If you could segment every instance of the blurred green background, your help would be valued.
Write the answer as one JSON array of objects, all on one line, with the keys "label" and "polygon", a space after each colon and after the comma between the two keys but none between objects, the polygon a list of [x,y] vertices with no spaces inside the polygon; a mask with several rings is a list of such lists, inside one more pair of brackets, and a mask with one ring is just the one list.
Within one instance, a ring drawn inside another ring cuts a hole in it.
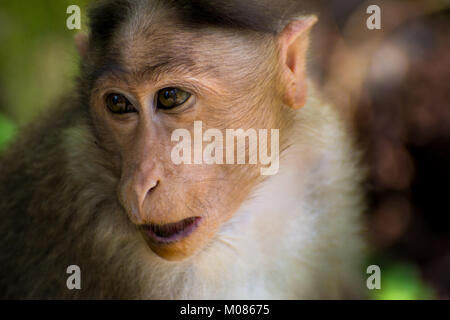
[{"label": "blurred green background", "polygon": [[0,148],[4,147],[6,142],[12,137],[17,127],[26,123],[52,103],[63,92],[67,91],[73,84],[73,80],[77,74],[78,59],[72,37],[79,31],[66,28],[66,20],[69,16],[66,12],[67,7],[72,4],[80,5],[82,15],[82,31],[86,31],[85,9],[88,1],[51,0],[29,1],[21,0],[17,1],[0,1]]},{"label": "blurred green background", "polygon": [[[43,112],[65,92],[72,88],[78,72],[77,68],[79,61],[73,40],[78,31],[86,32],[86,10],[89,0],[50,0],[28,1],[0,1],[0,149],[4,149],[21,127],[32,120],[36,115]],[[375,245],[366,265],[375,264],[381,266],[381,290],[368,291],[370,297],[376,299],[423,299],[446,298],[448,293],[436,294],[434,287],[424,276],[423,270],[430,270],[424,262],[419,266],[419,258],[406,246],[394,247],[403,241],[400,230],[389,244]],[[335,20],[335,26],[325,30],[323,40],[319,43],[323,50],[318,51],[319,57],[323,56],[319,62],[325,66],[329,55],[335,42],[335,35],[339,33],[346,20],[361,1],[345,0],[347,1],[329,1],[324,8],[328,10],[324,16]],[[66,21],[69,16],[66,12],[67,7],[74,4],[80,6],[82,15],[82,30],[67,30]],[[380,213],[381,229],[376,230],[375,237],[382,240],[387,237],[382,233],[386,230],[385,223],[389,223],[389,215],[383,216]],[[443,284],[444,292],[448,289],[448,284]],[[363,269],[362,273],[365,278],[369,277]],[[376,124],[376,118],[369,118]],[[391,211],[394,215],[401,211]],[[371,217],[378,217],[375,213]],[[413,238],[419,237],[413,234]]]}]

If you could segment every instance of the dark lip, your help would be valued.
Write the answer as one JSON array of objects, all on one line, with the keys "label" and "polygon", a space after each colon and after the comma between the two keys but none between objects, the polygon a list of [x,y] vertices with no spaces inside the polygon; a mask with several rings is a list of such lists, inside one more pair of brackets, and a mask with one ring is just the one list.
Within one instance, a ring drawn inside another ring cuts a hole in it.
[{"label": "dark lip", "polygon": [[156,244],[168,244],[176,242],[190,235],[194,230],[198,228],[202,218],[200,217],[189,217],[178,222],[160,225],[158,224],[148,224],[143,226],[143,230],[152,242]]}]

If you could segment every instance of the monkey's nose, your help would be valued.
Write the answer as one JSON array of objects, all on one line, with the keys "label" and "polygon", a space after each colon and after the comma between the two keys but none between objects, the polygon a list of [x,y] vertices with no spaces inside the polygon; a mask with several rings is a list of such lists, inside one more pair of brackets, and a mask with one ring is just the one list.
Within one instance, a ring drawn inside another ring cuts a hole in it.
[{"label": "monkey's nose", "polygon": [[130,180],[127,184],[122,190],[121,199],[125,209],[129,210],[130,217],[135,223],[139,224],[143,223],[146,219],[145,207],[144,206],[146,200],[156,188],[160,184],[160,180],[151,180],[139,183],[136,181]]},{"label": "monkey's nose", "polygon": [[146,196],[150,195],[151,192],[159,185],[160,181],[158,179],[155,184],[154,182],[154,185],[150,187],[147,191]]},{"label": "monkey's nose", "polygon": [[156,188],[159,185],[160,181],[158,180],[154,180],[142,185],[136,185],[135,187],[135,191],[138,201],[138,203],[141,213],[146,199]]}]

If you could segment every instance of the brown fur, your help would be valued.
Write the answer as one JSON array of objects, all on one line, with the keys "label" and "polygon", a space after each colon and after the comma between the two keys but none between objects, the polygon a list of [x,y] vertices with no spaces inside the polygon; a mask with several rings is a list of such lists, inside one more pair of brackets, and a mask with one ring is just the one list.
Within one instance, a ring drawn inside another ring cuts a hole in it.
[{"label": "brown fur", "polygon": [[[281,65],[291,50],[282,50],[284,37],[253,30],[240,30],[208,25],[197,29],[179,19],[171,19],[173,10],[162,5],[149,6],[143,1],[119,1],[127,4],[128,23],[116,26],[106,42],[96,42],[93,33],[83,62],[80,95],[53,109],[20,137],[0,161],[0,211],[3,229],[0,245],[0,290],[4,297],[37,298],[164,298],[265,297],[312,298],[315,285],[304,291],[283,277],[299,271],[298,279],[308,279],[307,267],[292,261],[303,261],[284,241],[296,235],[288,232],[283,239],[281,224],[296,225],[297,217],[266,216],[261,212],[261,220],[242,233],[232,233],[236,239],[241,238],[242,249],[236,248],[229,234],[241,217],[244,205],[254,197],[259,186],[274,186],[278,178],[264,178],[259,173],[259,165],[174,165],[170,159],[171,133],[176,128],[192,129],[194,120],[202,120],[205,128],[275,128],[280,129],[280,152],[285,160],[283,172],[301,172],[305,185],[297,185],[300,199],[309,199],[305,189],[329,190],[313,179],[326,173],[337,174],[330,196],[341,199],[340,186],[345,199],[335,206],[345,211],[334,234],[325,220],[319,229],[310,231],[329,235],[314,247],[322,258],[310,262],[325,271],[324,264],[341,258],[335,269],[338,279],[330,280],[330,296],[340,296],[353,275],[343,273],[354,272],[360,250],[358,214],[362,207],[360,194],[357,190],[360,180],[351,174],[359,174],[351,142],[332,109],[309,103],[305,110],[293,111],[306,102],[304,67],[308,36],[299,37],[298,53],[300,73],[291,77]],[[254,261],[267,250],[267,269],[260,270],[264,275],[252,295],[250,279],[240,290],[234,283],[253,268],[248,260],[231,278],[226,272],[239,265],[234,254],[263,240],[259,230],[267,229],[269,240],[279,233],[282,239],[273,241],[255,255]],[[140,230],[143,224],[164,224],[178,221],[191,216],[202,216],[203,222],[192,235],[173,244],[164,246],[147,243]],[[192,92],[195,97],[195,108],[173,114],[153,110],[150,101],[159,88],[178,86]],[[104,95],[110,92],[119,92],[128,95],[140,113],[128,114],[119,119],[105,108]],[[66,267],[74,263],[82,269],[82,291],[66,289]],[[340,230],[355,242],[344,251]],[[324,249],[333,242],[341,256],[334,257]],[[321,284],[317,297],[326,297],[327,285]],[[285,266],[269,272],[280,260],[286,260]],[[324,157],[334,146],[341,148],[331,157]],[[307,212],[316,206],[298,203]],[[279,245],[279,258],[270,248]],[[318,206],[324,217],[332,213]],[[156,181],[160,182],[150,193],[146,192]],[[335,131],[337,142],[326,135]],[[274,192],[274,201],[282,201]],[[297,165],[291,162],[299,156]]]}]

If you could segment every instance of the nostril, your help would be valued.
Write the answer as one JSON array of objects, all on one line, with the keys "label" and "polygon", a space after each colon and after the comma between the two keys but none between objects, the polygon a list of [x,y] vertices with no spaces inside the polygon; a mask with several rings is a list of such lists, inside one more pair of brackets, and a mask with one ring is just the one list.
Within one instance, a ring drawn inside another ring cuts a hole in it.
[{"label": "nostril", "polygon": [[155,188],[159,185],[160,181],[158,179],[155,184],[147,191],[147,195],[149,195],[154,189],[155,191]]}]

